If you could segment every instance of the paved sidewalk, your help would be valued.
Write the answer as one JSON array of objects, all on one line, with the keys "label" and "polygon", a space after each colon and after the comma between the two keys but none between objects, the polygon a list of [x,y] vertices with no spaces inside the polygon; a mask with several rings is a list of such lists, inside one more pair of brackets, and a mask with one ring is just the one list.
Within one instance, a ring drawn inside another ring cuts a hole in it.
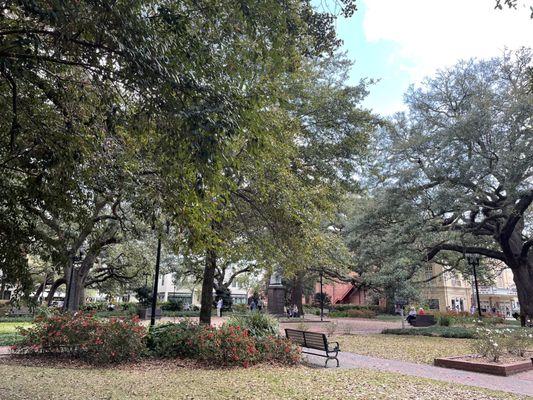
[{"label": "paved sidewalk", "polygon": [[[354,353],[344,352],[339,353],[340,367],[347,369],[364,368],[382,371],[399,373],[414,376],[478,387],[509,392],[517,394],[533,396],[533,371],[530,371],[506,377],[497,376],[458,370],[443,368],[425,364],[420,364],[360,355]],[[325,358],[308,355],[307,359],[310,364],[323,366]],[[335,362],[331,360],[328,364],[328,369],[335,368]]]}]

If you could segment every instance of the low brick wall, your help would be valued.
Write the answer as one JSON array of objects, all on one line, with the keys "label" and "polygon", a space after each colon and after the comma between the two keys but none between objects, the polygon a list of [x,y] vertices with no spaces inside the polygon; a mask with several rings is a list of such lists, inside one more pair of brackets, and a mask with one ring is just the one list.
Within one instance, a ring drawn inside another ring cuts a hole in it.
[{"label": "low brick wall", "polygon": [[440,367],[456,369],[502,376],[507,376],[521,372],[527,371],[533,369],[533,361],[528,359],[527,360],[504,364],[494,364],[474,362],[459,359],[465,356],[459,357],[437,358],[434,361],[434,365]]}]

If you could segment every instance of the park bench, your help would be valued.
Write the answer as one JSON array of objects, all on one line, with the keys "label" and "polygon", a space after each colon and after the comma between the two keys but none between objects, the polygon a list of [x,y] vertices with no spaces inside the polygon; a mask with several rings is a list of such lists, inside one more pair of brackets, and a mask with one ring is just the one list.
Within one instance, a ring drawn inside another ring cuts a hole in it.
[{"label": "park bench", "polygon": [[304,331],[292,329],[285,329],[286,337],[295,343],[305,348],[315,350],[322,351],[326,354],[319,354],[315,352],[301,351],[304,353],[318,356],[326,358],[325,367],[330,359],[336,360],[337,366],[339,368],[339,361],[337,357],[340,350],[338,342],[332,342],[336,344],[332,349],[326,335],[321,333]]},{"label": "park bench", "polygon": [[31,313],[28,307],[21,307],[19,308],[11,308],[11,310],[9,312],[9,316],[13,317],[24,316],[30,315]]},{"label": "park bench", "polygon": [[437,322],[434,316],[432,315],[417,315],[416,318],[408,322],[414,327],[425,327],[433,325]]}]

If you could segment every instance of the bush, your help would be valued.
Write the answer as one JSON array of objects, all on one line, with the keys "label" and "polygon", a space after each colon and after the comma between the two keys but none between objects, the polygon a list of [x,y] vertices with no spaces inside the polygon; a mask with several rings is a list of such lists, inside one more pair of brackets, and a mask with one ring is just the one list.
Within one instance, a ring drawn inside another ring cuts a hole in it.
[{"label": "bush", "polygon": [[300,362],[301,358],[301,351],[299,347],[295,345],[288,339],[271,336],[260,338],[256,339],[256,346],[259,352],[260,360],[263,361],[267,361],[276,362],[285,365],[294,365]]},{"label": "bush", "polygon": [[101,302],[96,302],[88,303],[80,307],[81,312],[82,311],[106,311],[108,307],[108,303],[107,302],[103,302],[99,301]]},{"label": "bush", "polygon": [[359,310],[368,312],[369,311],[373,312],[376,316],[379,313],[384,313],[385,311],[383,308],[378,305],[364,305],[344,304],[337,304],[330,307],[330,312],[347,312],[351,310]]},{"label": "bush", "polygon": [[170,311],[162,310],[162,315],[166,317],[198,317],[199,315],[199,310],[193,311]]},{"label": "bush", "polygon": [[160,304],[160,308],[164,311],[182,311],[183,309],[183,302],[179,300],[169,300],[171,301],[164,302]]},{"label": "bush", "polygon": [[250,335],[255,337],[276,336],[279,334],[279,324],[277,320],[271,316],[267,314],[256,312],[255,312],[242,316],[231,316],[225,324],[229,326],[238,326],[249,331]]},{"label": "bush", "polygon": [[246,304],[234,304],[233,307],[233,311],[237,313],[246,313],[248,310],[248,305]]},{"label": "bush", "polygon": [[441,326],[445,326],[447,327],[452,325],[452,317],[446,314],[441,314],[443,315],[438,316],[438,324]]},{"label": "bush", "polygon": [[218,329],[214,328],[200,330],[198,340],[198,358],[202,361],[218,365],[241,365],[246,367],[260,359],[254,338],[249,335],[247,330],[243,329],[238,326],[232,326],[224,325]]},{"label": "bush", "polygon": [[48,354],[66,354],[72,357],[81,358],[96,364],[104,364],[136,359],[143,351],[145,347],[144,340],[145,328],[139,325],[137,318],[127,319],[112,318],[104,320],[97,319],[93,314],[78,312],[73,315],[67,314],[58,314],[49,318],[43,317],[36,317],[34,327],[18,330],[22,337],[20,342],[13,346],[13,350],[18,353],[31,354],[43,353]]},{"label": "bush", "polygon": [[524,357],[528,349],[533,348],[533,334],[530,328],[519,328],[515,329],[505,329],[505,332],[508,336],[506,343],[506,346],[509,353],[520,356],[520,357]]},{"label": "bush", "polygon": [[314,294],[312,305],[313,307],[320,308],[321,304],[321,300],[323,300],[323,306],[327,306],[331,304],[331,299],[329,295],[325,293],[321,293],[319,292]]},{"label": "bush", "polygon": [[377,315],[377,311],[373,309],[369,308],[364,308],[361,307],[357,308],[351,308],[340,311],[332,311],[327,315],[330,317],[335,317],[340,318],[344,317],[351,318],[375,318]]},{"label": "bush", "polygon": [[178,323],[170,323],[154,326],[150,331],[147,343],[148,347],[156,356],[163,357],[176,357],[180,356],[184,357],[197,358],[199,353],[199,348],[198,339],[202,330],[209,329],[209,327],[186,320]]},{"label": "bush", "polygon": [[506,343],[506,339],[503,330],[493,329],[485,327],[477,327],[476,332],[478,337],[472,344],[474,351],[478,354],[485,357],[491,358],[494,362],[498,362],[501,355],[505,353]]},{"label": "bush", "polygon": [[257,337],[250,335],[249,331],[240,327],[227,324],[219,328],[202,325],[186,321],[175,324],[167,324],[158,326],[151,330],[148,342],[149,347],[155,355],[166,357],[184,357],[196,359],[214,365],[240,365],[245,367],[258,362],[269,361],[287,364],[294,364],[300,360],[300,353],[299,348],[293,345],[290,341],[272,336]]},{"label": "bush", "polygon": [[433,327],[418,328],[414,329],[410,328],[404,329],[386,329],[382,331],[382,334],[408,335],[415,336],[429,336],[451,338],[463,338],[472,339],[477,337],[475,330],[467,328],[459,327],[453,327],[431,326]]}]

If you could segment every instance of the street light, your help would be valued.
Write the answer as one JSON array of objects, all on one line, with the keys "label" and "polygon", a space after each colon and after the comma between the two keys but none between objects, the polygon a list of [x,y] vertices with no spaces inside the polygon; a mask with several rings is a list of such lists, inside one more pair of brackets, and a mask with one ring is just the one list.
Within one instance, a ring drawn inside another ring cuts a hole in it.
[{"label": "street light", "polygon": [[323,272],[321,269],[320,274],[320,317],[321,323],[323,320],[324,303],[323,284]]},{"label": "street light", "polygon": [[466,254],[466,258],[468,263],[473,269],[474,280],[476,296],[478,313],[478,314],[481,320],[482,316],[480,305],[479,291],[476,268],[479,267],[480,261],[480,256],[477,254]]}]

